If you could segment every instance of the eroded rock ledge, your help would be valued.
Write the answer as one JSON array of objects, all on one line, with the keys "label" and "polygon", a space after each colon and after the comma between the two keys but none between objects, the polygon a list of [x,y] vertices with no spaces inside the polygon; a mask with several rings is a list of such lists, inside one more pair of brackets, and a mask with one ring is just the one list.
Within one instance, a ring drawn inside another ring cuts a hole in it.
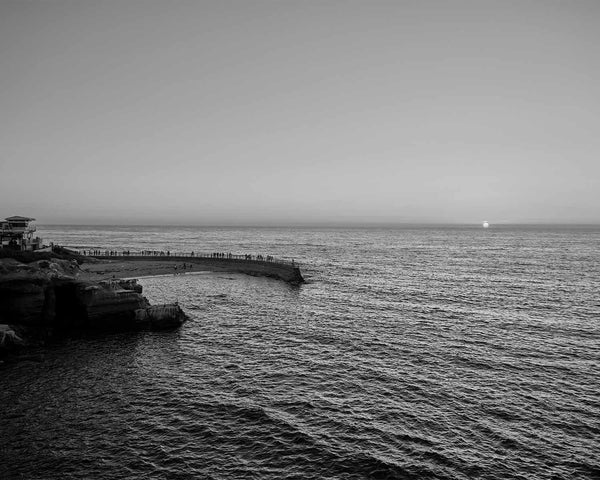
[{"label": "eroded rock ledge", "polygon": [[[0,324],[7,325],[6,330],[19,331],[19,327],[27,329],[43,329],[55,331],[92,330],[122,331],[127,330],[154,330],[177,327],[186,320],[186,316],[178,305],[151,306],[147,299],[142,296],[142,286],[134,280],[112,280],[95,283],[77,279],[77,273],[79,269],[76,261],[60,260],[42,260],[26,264],[21,263],[13,259],[3,259],[0,263]],[[5,343],[10,342],[12,337],[4,336]]]}]

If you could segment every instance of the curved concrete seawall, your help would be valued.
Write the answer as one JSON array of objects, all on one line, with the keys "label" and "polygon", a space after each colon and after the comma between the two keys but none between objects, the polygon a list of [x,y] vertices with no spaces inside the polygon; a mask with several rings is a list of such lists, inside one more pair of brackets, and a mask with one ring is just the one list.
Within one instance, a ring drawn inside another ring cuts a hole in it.
[{"label": "curved concrete seawall", "polygon": [[[227,258],[209,258],[181,257],[181,261],[210,266],[212,268],[232,272],[236,272],[243,273],[255,276],[263,276],[275,278],[285,281],[289,283],[298,284],[303,283],[304,279],[301,274],[299,267],[295,265],[272,262],[257,260],[233,259]],[[179,257],[169,257],[172,258],[179,259]]]},{"label": "curved concrete seawall", "polygon": [[290,262],[273,261],[239,258],[227,258],[200,256],[188,256],[160,255],[155,256],[141,255],[121,255],[117,256],[91,255],[95,258],[100,259],[124,261],[150,261],[181,262],[181,263],[201,265],[213,271],[223,271],[237,273],[242,273],[254,276],[262,276],[276,278],[292,284],[299,284],[305,281],[301,274],[299,266]]}]

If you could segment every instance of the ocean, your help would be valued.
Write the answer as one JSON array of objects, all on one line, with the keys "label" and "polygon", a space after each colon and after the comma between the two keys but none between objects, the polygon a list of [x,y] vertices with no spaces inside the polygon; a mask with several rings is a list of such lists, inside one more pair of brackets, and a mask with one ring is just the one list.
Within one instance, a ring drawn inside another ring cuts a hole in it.
[{"label": "ocean", "polygon": [[486,230],[478,226],[375,228],[246,228],[41,226],[37,231],[47,241],[79,248],[249,253],[271,255],[297,261],[307,282],[297,287],[272,279],[225,273],[207,273],[141,278],[145,296],[153,303],[178,301],[191,319],[177,331],[116,334],[84,334],[59,337],[39,350],[44,361],[10,363],[0,366],[0,479],[142,479],[600,479],[600,227],[492,226]]}]

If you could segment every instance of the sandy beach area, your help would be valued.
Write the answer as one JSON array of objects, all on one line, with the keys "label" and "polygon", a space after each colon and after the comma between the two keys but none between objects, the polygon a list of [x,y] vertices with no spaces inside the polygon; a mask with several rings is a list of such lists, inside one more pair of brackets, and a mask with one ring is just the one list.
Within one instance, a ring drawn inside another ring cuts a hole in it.
[{"label": "sandy beach area", "polygon": [[180,261],[150,260],[136,261],[106,260],[92,263],[85,263],[80,266],[79,278],[91,281],[97,281],[114,278],[135,278],[158,275],[189,273],[190,272],[211,271],[216,270],[209,266]]}]

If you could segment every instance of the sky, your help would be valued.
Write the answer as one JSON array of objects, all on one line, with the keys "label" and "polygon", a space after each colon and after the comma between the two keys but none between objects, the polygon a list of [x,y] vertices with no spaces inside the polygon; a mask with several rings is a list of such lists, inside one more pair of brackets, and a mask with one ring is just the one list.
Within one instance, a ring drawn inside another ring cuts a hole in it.
[{"label": "sky", "polygon": [[600,1],[456,0],[427,1],[241,0],[194,1],[112,0],[0,0],[0,216],[21,215],[36,217],[39,223],[241,225],[290,225],[446,223],[600,223]]}]

